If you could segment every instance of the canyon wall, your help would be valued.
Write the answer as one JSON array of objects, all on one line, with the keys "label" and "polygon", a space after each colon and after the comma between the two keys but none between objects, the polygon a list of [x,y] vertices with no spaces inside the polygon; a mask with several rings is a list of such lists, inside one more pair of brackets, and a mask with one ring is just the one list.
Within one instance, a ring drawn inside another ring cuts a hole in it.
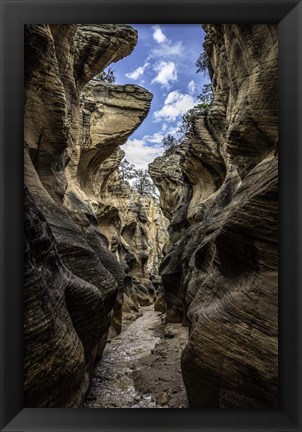
[{"label": "canyon wall", "polygon": [[[158,266],[163,256],[161,251],[168,239],[166,231],[167,221],[163,216],[156,198],[150,195],[137,193],[123,177],[119,167],[126,153],[117,145],[123,141],[123,135],[129,136],[132,125],[131,122],[138,123],[142,121],[141,116],[142,110],[146,102],[146,91],[138,86],[129,85],[121,86],[104,84],[95,80],[87,85],[82,94],[85,119],[85,135],[82,147],[79,171],[81,187],[89,198],[92,207],[96,216],[98,229],[106,238],[108,242],[107,246],[114,254],[125,270],[127,276],[123,304],[124,316],[129,315],[129,319],[135,317],[140,305],[144,306],[152,303],[156,296],[156,288],[160,288],[161,282],[158,276]],[[121,312],[122,303],[118,302],[114,307]],[[128,111],[130,121],[125,122],[125,115]],[[112,153],[113,148],[117,149]]]},{"label": "canyon wall", "polygon": [[170,220],[170,242],[160,268],[164,286],[164,294],[167,307],[166,321],[185,323],[190,329],[189,341],[182,354],[182,373],[191,407],[260,408],[278,406],[278,194],[278,154],[277,149],[278,127],[278,43],[277,25],[204,25],[206,35],[204,43],[214,95],[213,103],[193,118],[191,130],[173,155],[162,156],[149,165],[149,172],[161,192],[161,204],[163,212]]},{"label": "canyon wall", "polygon": [[[119,60],[131,53],[137,41],[137,32],[129,25],[25,25],[25,96],[24,129],[25,225],[25,286],[24,291],[25,311],[24,330],[25,352],[25,407],[80,407],[88,388],[91,372],[96,360],[101,357],[110,330],[112,336],[120,332],[122,307],[124,292],[145,281],[138,278],[145,276],[149,284],[149,288],[142,284],[142,303],[156,294],[147,271],[155,275],[154,268],[161,257],[160,232],[158,218],[162,217],[156,201],[147,202],[145,197],[131,196],[130,186],[124,185],[124,192],[129,198],[119,207],[105,197],[109,187],[108,178],[116,176],[117,164],[122,154],[119,147],[141,123],[149,111],[152,95],[142,87],[131,85],[112,85],[90,80],[111,63]],[[135,256],[126,233],[134,230],[133,221],[139,219],[138,226],[142,236],[130,240],[144,242],[146,257]],[[115,222],[125,208],[129,209],[129,219],[121,222],[114,238]],[[128,260],[137,262],[137,272],[130,267]],[[117,184],[113,178],[111,187]]]},{"label": "canyon wall", "polygon": [[99,172],[102,178],[100,196],[97,207],[95,211],[97,216],[100,232],[105,235],[108,240],[108,247],[115,255],[119,262],[123,264],[129,277],[124,291],[123,310],[123,317],[131,319],[136,316],[140,306],[146,306],[153,303],[161,290],[161,279],[158,274],[158,268],[163,256],[163,250],[168,238],[167,230],[168,220],[163,216],[156,198],[150,195],[141,195],[136,192],[123,177],[122,173],[118,168],[124,154],[123,150],[117,149],[102,165]]}]

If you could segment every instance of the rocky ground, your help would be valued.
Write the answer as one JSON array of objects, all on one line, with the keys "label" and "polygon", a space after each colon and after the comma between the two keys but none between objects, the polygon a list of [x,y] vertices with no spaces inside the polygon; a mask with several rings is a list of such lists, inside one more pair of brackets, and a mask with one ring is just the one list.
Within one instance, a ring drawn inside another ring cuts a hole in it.
[{"label": "rocky ground", "polygon": [[121,334],[112,340],[105,349],[102,359],[96,367],[93,375],[91,388],[84,404],[85,408],[187,408],[188,404],[185,390],[181,375],[180,360],[180,355],[188,337],[188,330],[179,324],[164,324],[161,313],[154,311],[154,305],[141,308],[143,313],[136,321],[126,324]]}]

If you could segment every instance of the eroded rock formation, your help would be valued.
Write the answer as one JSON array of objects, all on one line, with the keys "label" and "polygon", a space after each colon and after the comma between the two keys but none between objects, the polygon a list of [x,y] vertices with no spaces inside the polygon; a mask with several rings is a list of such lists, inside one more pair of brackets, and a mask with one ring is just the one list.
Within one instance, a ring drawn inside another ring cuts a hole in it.
[{"label": "eroded rock formation", "polygon": [[[149,167],[150,174],[161,192],[160,202],[164,217],[155,199],[134,192],[118,168],[124,154],[120,147],[141,123],[149,111],[152,95],[142,87],[131,85],[110,85],[91,79],[108,65],[130,54],[137,41],[136,30],[123,25],[29,25],[25,26],[25,269],[25,407],[80,407],[87,390],[93,366],[101,356],[107,340],[120,332],[122,312],[132,319],[140,306],[150,304],[158,293],[154,309],[166,312],[166,321],[188,324],[190,331],[189,341],[182,354],[182,373],[191,407],[276,407],[278,402],[277,227],[277,124],[277,28],[273,25],[205,25],[205,46],[214,93],[213,104],[193,119],[191,131],[175,152],[155,160]],[[170,220],[168,244],[164,215]],[[156,269],[161,259],[160,269],[164,290]]]},{"label": "eroded rock formation", "polygon": [[190,331],[189,341],[182,354],[182,371],[191,407],[276,407],[278,403],[278,292],[277,272],[278,252],[277,246],[278,208],[277,180],[278,158],[276,145],[278,133],[278,50],[277,27],[273,25],[205,25],[206,36],[204,45],[208,58],[214,96],[213,104],[193,119],[192,129],[174,156],[157,158],[150,166],[149,171],[155,183],[161,191],[161,202],[164,214],[170,219],[170,248],[161,265],[167,308],[166,320],[189,323]]},{"label": "eroded rock formation", "polygon": [[121,323],[121,310],[123,302],[124,317],[128,313],[130,318],[136,316],[140,306],[150,305],[156,295],[156,282],[158,278],[158,266],[162,256],[162,249],[167,240],[166,228],[167,223],[162,214],[156,199],[147,195],[139,195],[123,177],[118,168],[125,154],[119,146],[141,122],[151,101],[151,94],[141,87],[133,85],[112,85],[104,84],[98,81],[91,81],[85,88],[82,94],[83,114],[83,126],[84,132],[77,173],[77,179],[86,195],[85,203],[90,203],[96,218],[96,224],[99,231],[104,235],[108,242],[107,246],[114,254],[126,273],[126,278],[124,282],[123,296],[119,297],[115,307],[116,317],[113,321],[110,337],[117,333]]},{"label": "eroded rock formation", "polygon": [[162,251],[168,239],[167,232],[167,219],[163,216],[156,198],[149,195],[140,195],[130,187],[129,183],[123,179],[122,173],[117,169],[125,153],[119,149],[100,167],[100,175],[107,179],[102,182],[100,197],[96,211],[99,229],[108,239],[110,249],[124,266],[128,275],[128,281],[125,291],[123,307],[124,312],[133,316],[133,312],[138,312],[139,305],[146,306],[152,304],[161,285],[158,275],[158,268],[163,255]]},{"label": "eroded rock formation", "polygon": [[[102,194],[107,187],[109,161],[104,163],[139,125],[148,113],[152,96],[147,90],[137,86],[117,86],[94,82],[84,87],[92,78],[110,64],[130,54],[137,41],[137,32],[128,25],[26,25],[25,30],[25,157],[25,249],[26,253],[25,288],[25,407],[79,407],[88,388],[91,371],[105,346],[110,325],[115,335],[120,330],[123,293],[131,280],[131,272],[122,260],[118,260],[102,212],[108,203],[102,201]],[[156,209],[150,205],[146,216],[152,227],[156,225]],[[113,210],[111,222],[114,226],[114,205],[110,204]]]}]

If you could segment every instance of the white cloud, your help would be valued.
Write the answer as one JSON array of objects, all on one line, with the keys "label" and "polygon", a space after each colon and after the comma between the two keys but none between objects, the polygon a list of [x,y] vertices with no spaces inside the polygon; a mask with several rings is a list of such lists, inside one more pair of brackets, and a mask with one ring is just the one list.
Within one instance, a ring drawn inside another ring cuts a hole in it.
[{"label": "white cloud", "polygon": [[191,80],[188,85],[188,90],[190,95],[193,95],[194,94],[196,89],[196,85],[194,81],[192,80]]},{"label": "white cloud", "polygon": [[161,144],[163,137],[164,136],[160,133],[156,133],[153,135],[145,135],[143,139],[150,143]]},{"label": "white cloud", "polygon": [[153,48],[150,52],[150,56],[154,58],[158,58],[177,57],[181,56],[183,53],[184,48],[182,42],[180,41],[176,42],[173,46],[170,40],[164,43],[157,47]]},{"label": "white cloud", "polygon": [[174,104],[173,103],[178,101],[181,93],[177,90],[170,92],[167,96],[164,103],[166,105]]},{"label": "white cloud", "polygon": [[147,62],[142,66],[140,66],[133,71],[125,74],[128,78],[135,80],[136,80],[141,76],[143,75],[145,71],[150,65],[150,64],[151,63]]},{"label": "white cloud", "polygon": [[[122,146],[122,147],[125,152],[125,157],[130,163],[134,164],[136,168],[141,169],[147,169],[149,163],[151,163],[154,159],[162,154],[163,150],[159,144],[161,140],[159,142],[159,135],[161,135],[157,133],[152,136],[145,136],[141,139],[129,139],[126,144]],[[150,143],[155,142],[159,145],[152,146],[148,145],[148,141]]]},{"label": "white cloud", "polygon": [[150,50],[150,57],[158,59],[165,59],[173,57],[178,57],[183,55],[184,48],[182,41],[178,41],[172,45],[172,41],[166,37],[159,25],[152,26],[153,32],[153,38],[157,43],[158,45]]},{"label": "white cloud", "polygon": [[180,116],[184,114],[195,105],[194,100],[192,96],[188,94],[184,94],[178,91],[173,91],[168,94],[163,107],[159,110],[154,112],[154,118],[156,123],[163,120],[170,121],[174,121]]},{"label": "white cloud", "polygon": [[182,122],[183,121],[180,121],[175,124],[175,125],[168,128],[167,133],[168,134],[175,136],[177,136],[179,134],[179,130],[181,126]]},{"label": "white cloud", "polygon": [[162,31],[162,30],[159,25],[156,25],[152,27],[153,31],[153,35],[152,35],[154,40],[159,44],[163,43],[163,42],[167,41],[167,38]]},{"label": "white cloud", "polygon": [[170,82],[172,81],[176,81],[177,79],[177,72],[175,63],[170,61],[168,62],[162,61],[157,63],[156,63],[154,67],[154,71],[157,72],[157,76],[152,80],[152,84],[155,83],[161,84],[162,86],[166,86],[168,87]]},{"label": "white cloud", "polygon": [[175,136],[173,137],[178,138],[181,133],[180,130],[180,128],[182,124],[182,120],[177,120],[179,121],[172,121],[174,122],[168,121],[163,121],[161,128],[162,133],[165,135],[169,134],[170,135]]}]

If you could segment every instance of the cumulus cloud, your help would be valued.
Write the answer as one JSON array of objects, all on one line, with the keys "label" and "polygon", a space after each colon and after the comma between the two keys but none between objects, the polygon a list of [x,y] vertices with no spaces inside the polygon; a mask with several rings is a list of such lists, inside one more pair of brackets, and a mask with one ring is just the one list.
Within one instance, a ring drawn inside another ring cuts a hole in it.
[{"label": "cumulus cloud", "polygon": [[145,136],[141,139],[129,139],[126,144],[122,147],[125,152],[125,157],[130,163],[134,164],[136,168],[141,169],[147,169],[149,163],[151,163],[154,159],[162,154],[163,150],[160,145],[155,145],[153,146],[148,143],[155,142],[159,144],[159,134],[154,134],[154,136]]},{"label": "cumulus cloud", "polygon": [[135,80],[136,80],[141,76],[143,75],[145,71],[150,65],[150,63],[148,62],[144,62],[146,63],[142,66],[140,66],[131,72],[124,74],[129,78]]},{"label": "cumulus cloud", "polygon": [[175,63],[171,61],[167,62],[163,61],[159,61],[161,62],[156,63],[154,67],[154,71],[158,73],[157,74],[156,77],[152,80],[152,84],[157,83],[162,85],[163,86],[169,87],[170,82],[178,80],[177,79],[177,72]]},{"label": "cumulus cloud", "polygon": [[155,25],[152,27],[153,31],[153,35],[152,33],[153,38],[157,43],[158,45],[150,50],[150,57],[159,59],[163,58],[165,59],[173,57],[178,57],[183,55],[184,48],[182,41],[178,41],[173,44],[171,40],[166,37],[159,25]]},{"label": "cumulus cloud", "polygon": [[161,144],[162,143],[163,135],[160,133],[156,133],[153,135],[145,135],[143,139],[149,143]]},{"label": "cumulus cloud", "polygon": [[196,89],[196,85],[194,81],[192,80],[191,80],[188,85],[188,88],[189,94],[193,95],[194,94]]},{"label": "cumulus cloud", "polygon": [[195,105],[194,99],[193,99],[192,95],[182,93],[177,90],[169,93],[165,100],[164,105],[160,110],[154,112],[153,117],[154,115],[155,122],[163,121],[174,121],[180,116],[184,114]]},{"label": "cumulus cloud", "polygon": [[173,44],[168,40],[167,42],[162,44],[157,47],[151,49],[150,54],[151,57],[156,58],[178,57],[182,55],[184,50],[184,49],[183,45],[181,41],[179,41],[174,44]]},{"label": "cumulus cloud", "polygon": [[160,44],[168,40],[167,38],[164,34],[160,26],[159,25],[155,25],[152,27],[153,31],[153,35],[152,35],[154,40],[159,44]]}]

